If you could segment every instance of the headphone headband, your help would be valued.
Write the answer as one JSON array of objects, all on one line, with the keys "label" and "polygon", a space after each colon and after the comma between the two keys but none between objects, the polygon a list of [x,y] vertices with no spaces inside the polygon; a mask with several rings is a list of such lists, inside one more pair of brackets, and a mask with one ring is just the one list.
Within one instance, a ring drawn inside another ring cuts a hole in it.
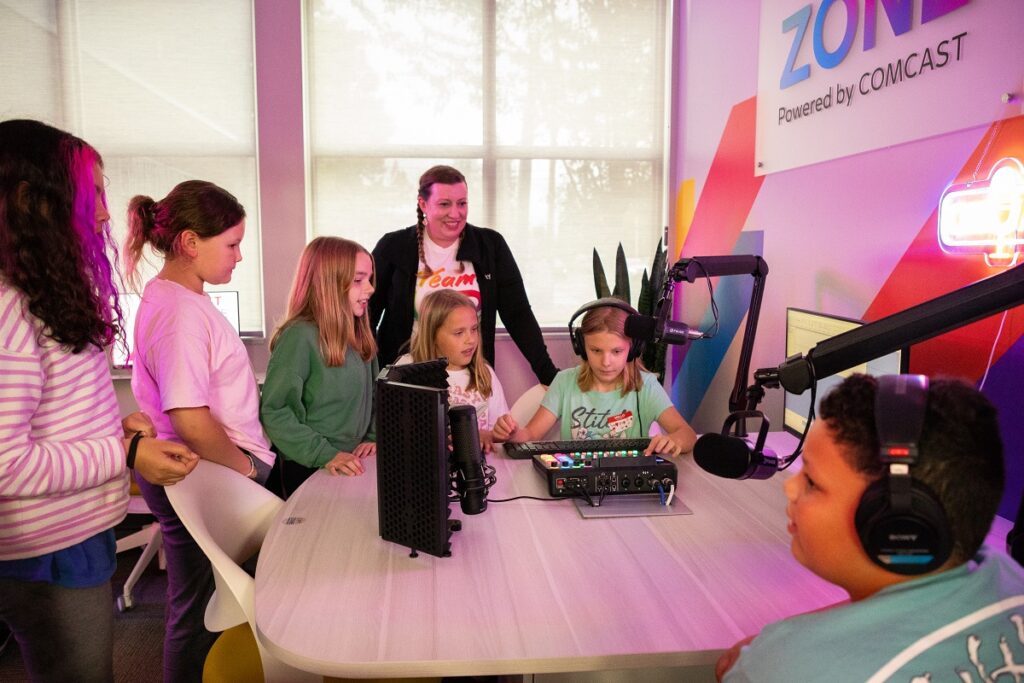
[{"label": "headphone headband", "polygon": [[[576,320],[590,311],[598,308],[607,307],[619,309],[630,315],[639,315],[638,311],[622,300],[614,297],[604,297],[590,302],[580,307],[571,317],[568,324],[569,337],[573,349],[582,359],[587,360],[585,345],[580,328],[573,326]],[[635,339],[625,335],[630,341],[630,346],[626,361],[631,362],[640,356],[643,352],[645,341],[641,339]]]},{"label": "headphone headband", "polygon": [[927,405],[928,381],[924,375],[888,375],[879,378],[875,406],[876,429],[880,445],[879,460],[886,465],[886,473],[866,489],[856,511],[855,524],[863,546],[871,560],[888,571],[904,575],[915,575],[933,571],[944,564],[953,550],[950,527],[940,501],[926,485],[912,477],[912,466],[917,460]]}]

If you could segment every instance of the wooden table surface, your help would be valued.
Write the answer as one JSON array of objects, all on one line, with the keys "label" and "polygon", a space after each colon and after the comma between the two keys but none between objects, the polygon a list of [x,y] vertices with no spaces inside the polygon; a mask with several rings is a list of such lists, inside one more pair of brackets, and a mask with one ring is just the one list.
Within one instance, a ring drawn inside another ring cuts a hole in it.
[{"label": "wooden table surface", "polygon": [[[781,475],[765,481],[728,481],[703,472],[687,457],[678,460],[680,485],[677,496],[694,512],[690,515],[583,520],[570,500],[492,503],[482,515],[465,516],[454,502],[453,517],[463,519],[463,529],[452,536],[452,557],[410,556],[407,548],[383,541],[378,534],[374,460],[363,477],[349,478],[316,473],[289,500],[268,534],[258,562],[255,593],[256,622],[261,640],[282,662],[327,676],[364,677],[535,673],[708,664],[737,640],[783,617],[843,600],[846,594],[805,571],[790,555]],[[542,480],[529,461],[513,461],[496,454],[489,457],[499,476],[490,498],[543,494]]]}]

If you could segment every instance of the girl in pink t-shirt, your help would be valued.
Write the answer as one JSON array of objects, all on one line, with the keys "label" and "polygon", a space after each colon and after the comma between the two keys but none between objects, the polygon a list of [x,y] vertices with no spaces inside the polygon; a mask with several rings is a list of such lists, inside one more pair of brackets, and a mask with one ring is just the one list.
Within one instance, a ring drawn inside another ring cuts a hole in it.
[{"label": "girl in pink t-shirt", "polygon": [[[231,194],[210,182],[194,180],[181,183],[159,202],[143,195],[132,198],[128,211],[129,233],[124,250],[129,277],[137,282],[136,268],[146,244],[164,258],[160,273],[145,286],[136,319],[132,388],[140,407],[152,417],[160,436],[185,443],[204,460],[212,461],[262,483],[268,478],[275,457],[259,422],[259,400],[256,380],[241,339],[203,290],[206,285],[226,285],[241,258],[240,245],[245,233],[245,210]],[[205,657],[216,636],[204,628],[203,615],[214,586],[211,565],[179,520],[162,489],[139,484],[148,505],[161,524],[167,557],[168,595],[164,649],[164,676],[167,681],[200,680]]]}]

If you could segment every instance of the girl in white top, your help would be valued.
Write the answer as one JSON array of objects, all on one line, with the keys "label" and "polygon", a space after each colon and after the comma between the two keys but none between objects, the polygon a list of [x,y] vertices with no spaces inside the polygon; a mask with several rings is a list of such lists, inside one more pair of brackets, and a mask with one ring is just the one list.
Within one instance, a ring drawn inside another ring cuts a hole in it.
[{"label": "girl in white top", "polygon": [[476,410],[482,450],[490,453],[495,441],[492,431],[497,418],[509,411],[501,385],[493,369],[483,358],[480,348],[479,320],[474,302],[467,296],[453,290],[437,290],[423,298],[420,309],[418,324],[410,341],[410,353],[399,358],[396,364],[425,361],[443,357],[448,360],[449,405],[472,405]]},{"label": "girl in white top", "polygon": [[[136,268],[146,243],[165,258],[160,273],[146,285],[136,319],[132,388],[140,408],[152,416],[159,436],[186,444],[203,459],[212,461],[262,483],[268,477],[275,458],[259,421],[259,398],[256,380],[241,339],[205,293],[204,286],[226,284],[241,257],[240,243],[245,233],[245,210],[230,193],[207,181],[186,181],[176,186],[162,201],[138,195],[129,202],[129,233],[125,249],[128,276],[137,281]],[[164,677],[166,681],[200,680],[205,657],[216,636],[205,629],[203,615],[214,586],[210,564],[182,524],[162,489],[139,483],[146,501],[161,525],[167,557],[168,595],[164,649]]]},{"label": "girl in white top", "polygon": [[105,351],[119,333],[122,317],[116,303],[114,272],[106,254],[111,241],[101,156],[81,139],[35,120],[0,121],[0,617],[18,642],[29,680],[113,681],[113,625],[110,578],[116,567],[114,526],[125,517],[128,503],[128,467],[154,484],[174,484],[195,468],[197,457],[182,445],[154,439],[151,421],[138,412],[121,421]]}]

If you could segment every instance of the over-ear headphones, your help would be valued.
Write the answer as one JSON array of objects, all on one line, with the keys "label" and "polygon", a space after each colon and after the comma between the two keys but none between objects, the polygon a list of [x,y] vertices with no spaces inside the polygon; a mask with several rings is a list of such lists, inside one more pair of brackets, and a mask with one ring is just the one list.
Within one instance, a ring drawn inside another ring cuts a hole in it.
[{"label": "over-ear headphones", "polygon": [[[589,311],[597,308],[606,307],[616,308],[622,310],[631,315],[640,315],[633,307],[619,299],[612,297],[604,297],[588,303],[579,308],[572,316],[568,324],[569,335],[572,347],[576,354],[587,361],[587,358],[584,339],[579,327],[574,326],[575,321]],[[631,362],[640,356],[643,352],[645,343],[644,339],[636,339],[627,336],[630,340],[630,346],[627,356],[627,361]]]},{"label": "over-ear headphones", "polygon": [[951,531],[943,507],[935,495],[926,485],[912,477],[911,468],[918,458],[919,450],[918,444],[922,431],[927,403],[928,381],[924,375],[887,375],[879,378],[875,406],[876,427],[880,445],[879,459],[887,468],[886,474],[868,487],[862,496],[855,514],[855,524],[863,546],[871,560],[888,571],[904,575],[923,574],[937,569],[946,562],[952,551]]}]

